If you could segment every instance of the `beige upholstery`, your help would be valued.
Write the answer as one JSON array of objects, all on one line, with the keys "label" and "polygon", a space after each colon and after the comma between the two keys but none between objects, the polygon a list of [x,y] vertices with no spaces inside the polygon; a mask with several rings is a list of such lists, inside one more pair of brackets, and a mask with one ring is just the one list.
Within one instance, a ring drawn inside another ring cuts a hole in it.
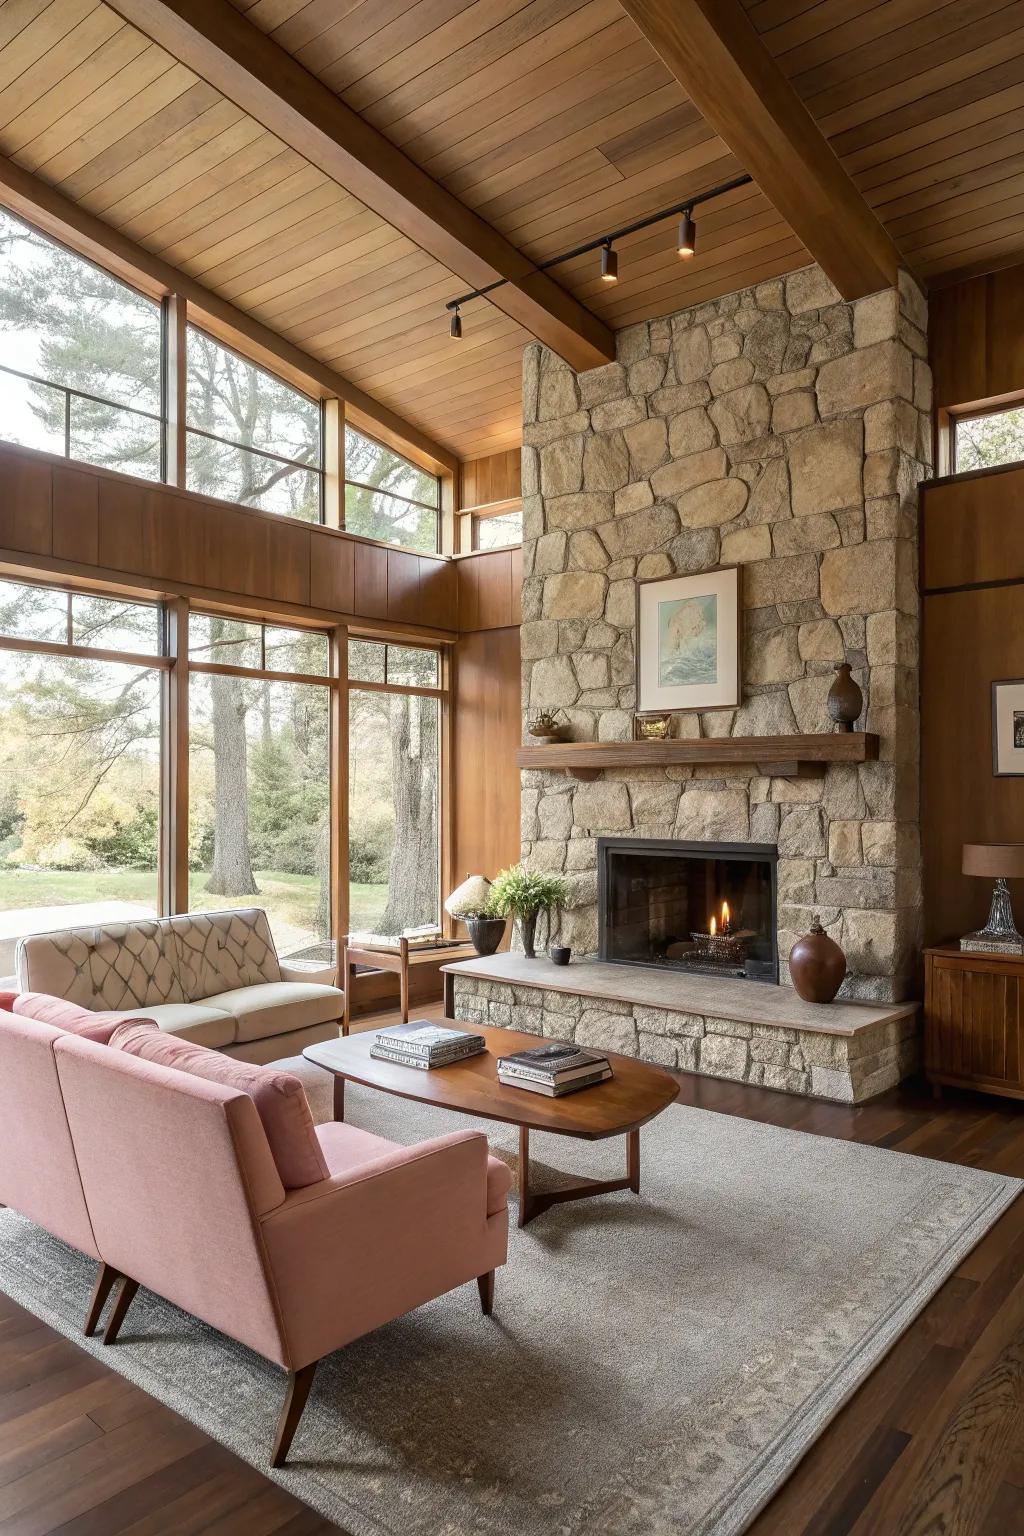
[{"label": "beige upholstery", "polygon": [[[312,1026],[305,1029],[258,1039],[224,1048],[222,1054],[254,1064],[263,1065],[280,1062],[282,1052],[290,1053],[289,1059],[303,1061],[301,1053],[307,1046],[339,1037],[339,1021],[331,1021],[330,1023]],[[330,1076],[318,1068],[311,1069],[325,1079],[330,1090]]]},{"label": "beige upholstery", "polygon": [[304,1028],[338,1019],[338,998],[337,989],[307,982],[288,982],[282,981],[249,986],[237,990],[219,993],[210,1000],[213,1006],[233,1016],[236,1023],[234,1044],[282,1033],[289,1028]]},{"label": "beige upholstery", "polygon": [[[343,1012],[344,994],[328,982],[330,967],[280,966],[265,911],[250,908],[214,913],[185,914],[164,919],[145,919],[26,937],[18,942],[16,963],[20,990],[47,993],[94,1011],[150,1016],[163,1028],[190,1041],[260,1062],[296,1052],[292,1041],[301,1034],[303,1045],[334,1036]],[[274,1042],[272,1050],[252,1052],[251,1045],[264,1040]]]},{"label": "beige upholstery", "polygon": [[[236,1037],[236,1020],[232,1014],[217,1007],[199,1003],[178,1003],[180,1004],[146,1005],[144,1016],[155,1021],[162,1030],[178,1035],[192,1043],[218,1049],[233,1043]],[[124,1019],[139,1018],[138,1009],[123,1011]]]}]

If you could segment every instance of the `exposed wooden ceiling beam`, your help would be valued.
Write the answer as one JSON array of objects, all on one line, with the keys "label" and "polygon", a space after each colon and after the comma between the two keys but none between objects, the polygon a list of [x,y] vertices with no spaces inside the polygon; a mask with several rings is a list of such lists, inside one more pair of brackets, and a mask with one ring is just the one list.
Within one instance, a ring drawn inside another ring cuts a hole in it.
[{"label": "exposed wooden ceiling beam", "polygon": [[615,358],[613,332],[545,273],[540,273],[508,240],[444,188],[226,0],[110,0],[115,11],[458,276],[475,290],[504,278],[507,283],[488,299],[579,371],[599,366]]},{"label": "exposed wooden ceiling beam", "polygon": [[707,120],[848,301],[895,284],[900,257],[895,245],[861,195],[801,100],[762,42],[738,0],[620,0],[626,10]]},{"label": "exposed wooden ceiling beam", "polygon": [[0,204],[156,299],[176,293],[185,297],[192,320],[227,344],[240,349],[253,360],[306,391],[344,400],[347,420],[438,473],[457,473],[459,462],[457,456],[331,368],[118,231],[6,157],[0,155]]}]

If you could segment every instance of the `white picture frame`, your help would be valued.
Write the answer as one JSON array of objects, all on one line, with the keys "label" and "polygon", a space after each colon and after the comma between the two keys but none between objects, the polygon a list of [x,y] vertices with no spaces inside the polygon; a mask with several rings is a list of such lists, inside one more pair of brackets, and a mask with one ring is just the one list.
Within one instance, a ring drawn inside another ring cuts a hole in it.
[{"label": "white picture frame", "polygon": [[636,712],[640,714],[737,708],[741,701],[741,602],[740,567],[722,566],[692,575],[663,577],[637,583],[636,604]]}]

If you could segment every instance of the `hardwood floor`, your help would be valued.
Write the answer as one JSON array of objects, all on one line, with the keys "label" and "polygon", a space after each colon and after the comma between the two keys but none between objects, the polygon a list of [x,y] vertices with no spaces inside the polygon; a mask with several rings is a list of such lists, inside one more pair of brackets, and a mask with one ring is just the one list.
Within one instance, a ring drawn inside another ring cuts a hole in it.
[{"label": "hardwood floor", "polygon": [[[1024,1536],[1024,1196],[974,1250],[806,1456],[795,1473],[751,1528],[753,1536]],[[203,1532],[207,1536],[311,1536],[336,1529],[280,1488],[10,1301],[0,1296],[0,1532],[5,1536],[174,1536]],[[921,1085],[904,1086],[857,1110],[680,1074],[680,1101],[730,1114],[1024,1177],[1024,1105],[954,1092],[938,1105]],[[377,1027],[384,1015],[360,1020],[359,1027]]]}]

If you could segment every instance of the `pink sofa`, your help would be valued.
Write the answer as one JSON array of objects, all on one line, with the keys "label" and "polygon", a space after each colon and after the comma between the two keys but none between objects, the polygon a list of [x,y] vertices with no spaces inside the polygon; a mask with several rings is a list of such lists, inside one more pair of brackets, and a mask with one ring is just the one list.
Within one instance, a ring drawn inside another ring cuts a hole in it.
[{"label": "pink sofa", "polygon": [[0,1199],[101,1261],[101,1281],[122,1280],[103,1338],[113,1344],[140,1283],[264,1355],[289,1374],[271,1460],[283,1464],[321,1358],[363,1334],[474,1278],[486,1313],[491,1309],[494,1272],[506,1259],[509,1169],[490,1156],[482,1133],[462,1131],[406,1148],[340,1122],[314,1128],[302,1095],[307,1126],[290,1123],[287,1136],[314,1138],[312,1174],[297,1141],[284,1160],[281,1125],[272,1126],[277,1162],[265,1126],[269,1112],[244,1091],[128,1053],[138,1046],[139,1026],[124,1049],[60,1031],[38,1022],[0,1013],[0,1150],[3,1154]]}]

